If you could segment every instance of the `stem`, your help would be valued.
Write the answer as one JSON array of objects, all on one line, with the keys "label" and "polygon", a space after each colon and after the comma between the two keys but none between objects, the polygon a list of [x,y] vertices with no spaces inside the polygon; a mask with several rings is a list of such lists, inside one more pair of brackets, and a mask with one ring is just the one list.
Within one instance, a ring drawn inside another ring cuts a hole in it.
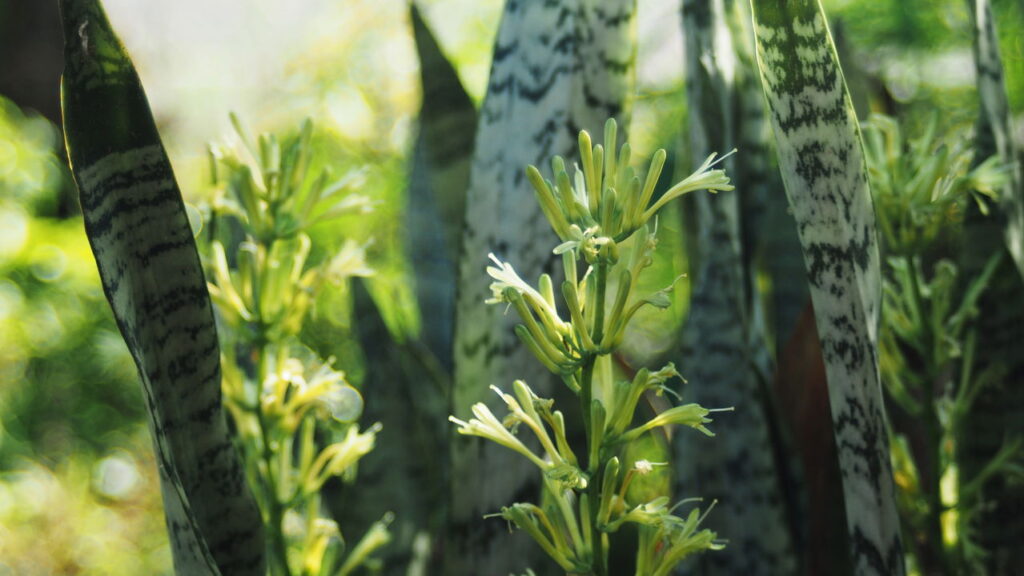
[{"label": "stem", "polygon": [[[608,264],[599,260],[594,266],[596,294],[593,304],[594,317],[591,340],[596,343],[600,343],[603,338],[604,328],[605,303],[607,288],[607,272]],[[582,372],[580,397],[581,403],[581,412],[583,416],[588,445],[592,437],[590,412],[593,395],[593,375],[596,362],[596,354],[584,359]],[[592,472],[599,467],[597,462],[588,462],[589,471]]]},{"label": "stem", "polygon": [[559,511],[568,530],[575,549],[580,550],[584,544],[584,540],[579,528],[579,523],[568,502],[557,486],[548,479],[544,477],[544,482],[548,490],[555,496],[554,500],[557,504]]},{"label": "stem", "polygon": [[[589,509],[582,515],[590,519],[589,525],[584,528],[590,533],[586,539],[594,543],[592,566],[594,576],[606,576],[607,540],[598,528],[598,511],[595,507],[601,502],[602,478],[603,464],[600,460],[600,447],[594,450],[593,442],[602,436],[591,429],[594,369],[597,359],[596,355],[585,358],[582,370],[580,400],[588,444],[588,470],[590,481],[585,491],[589,496],[579,503]],[[599,261],[595,264],[595,277],[596,295],[594,305],[594,324],[591,338],[595,342],[601,342],[604,330],[604,311],[607,286],[607,263]],[[590,458],[589,454],[598,454],[598,458]]]},{"label": "stem", "polygon": [[930,544],[932,559],[935,568],[939,569],[941,574],[950,574],[946,556],[942,525],[942,514],[944,510],[941,494],[942,466],[942,440],[944,435],[934,402],[929,402],[926,412],[926,419],[928,447],[931,464],[928,474],[929,483],[926,496],[929,510],[927,530],[927,540]]},{"label": "stem", "polygon": [[[284,510],[281,502],[275,470],[277,463],[268,432],[268,424],[264,416],[262,403],[258,399],[256,412],[262,443],[262,451],[261,456],[266,472],[266,481],[269,493],[266,499],[267,513],[267,535],[272,561],[270,568],[271,574],[278,576],[292,576],[288,562],[287,547],[284,539],[283,526]],[[266,364],[267,348],[266,344],[259,344],[256,349],[257,379],[257,396],[266,378]],[[261,333],[260,340],[264,341]]]},{"label": "stem", "polygon": [[[929,322],[930,318],[924,306],[921,283],[918,277],[917,268],[918,260],[912,255],[907,255],[905,259],[911,286],[911,297],[919,329],[921,330],[921,340],[927,350],[931,349],[932,357],[925,359],[926,383],[931,383],[932,376],[936,372],[935,368],[937,349],[932,341],[931,327]],[[933,390],[926,390],[928,399],[932,398]]]},{"label": "stem", "polygon": [[[272,573],[286,576],[290,576],[287,553],[287,546],[284,539],[283,528],[284,511],[279,498],[276,482],[273,471],[274,459],[274,453],[264,445],[263,458],[267,471],[267,480],[271,494],[267,500],[268,526],[268,538],[276,570]],[[266,435],[261,416],[261,432],[266,443]]]},{"label": "stem", "polygon": [[604,332],[605,301],[606,297],[608,264],[604,262],[598,261],[595,266],[596,298],[595,297],[594,322],[592,336],[592,340],[596,343],[602,340]]},{"label": "stem", "polygon": [[923,564],[943,574],[950,574],[945,549],[942,525],[942,515],[944,508],[941,495],[942,467],[942,442],[945,434],[937,411],[936,380],[944,367],[939,365],[941,359],[930,322],[931,318],[925,307],[921,285],[918,275],[917,258],[912,255],[907,255],[906,260],[911,288],[911,297],[921,332],[921,340],[925,348],[923,363],[925,389],[921,404],[924,409],[925,440],[926,440],[925,454],[927,469],[921,481],[926,482],[925,496],[929,512],[925,528],[926,537]]}]

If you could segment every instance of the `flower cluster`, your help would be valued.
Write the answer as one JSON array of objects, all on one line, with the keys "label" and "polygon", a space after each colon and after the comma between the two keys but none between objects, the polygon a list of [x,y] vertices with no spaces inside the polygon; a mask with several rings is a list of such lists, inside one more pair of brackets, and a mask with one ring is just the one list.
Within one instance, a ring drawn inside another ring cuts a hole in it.
[{"label": "flower cluster", "polygon": [[988,203],[1001,201],[999,192],[1009,179],[1012,167],[1001,162],[996,155],[975,164],[971,139],[960,133],[940,138],[937,119],[933,118],[925,131],[918,137],[907,139],[896,119],[874,113],[865,124],[864,139],[866,161],[878,222],[886,253],[897,256],[921,253],[949,234],[950,227],[962,220],[967,202],[975,202],[982,214],[988,214]]},{"label": "flower cluster", "polygon": [[[612,307],[608,313],[587,302],[592,300],[596,282],[606,282],[605,276],[594,278],[592,267],[577,281],[577,249],[568,249],[561,253],[565,278],[560,290],[569,316],[568,322],[562,318],[557,310],[551,277],[545,273],[539,277],[538,290],[526,283],[509,264],[490,254],[495,266],[487,267],[487,272],[494,281],[490,286],[493,296],[485,302],[491,304],[506,303],[514,307],[523,323],[515,328],[516,334],[544,366],[563,379],[571,389],[578,392],[581,387],[574,374],[589,358],[608,353],[621,345],[629,322],[641,308],[647,305],[666,309],[670,304],[669,295],[675,284],[651,294],[639,296],[634,291],[634,280],[652,261],[653,252],[657,245],[656,236],[644,225],[632,234],[633,248],[628,265],[620,268]],[[600,330],[595,330],[599,309],[603,318]]]},{"label": "flower cluster", "polygon": [[711,154],[697,171],[672,187],[652,203],[654,192],[667,156],[665,150],[658,150],[654,155],[643,183],[630,165],[631,149],[628,143],[623,144],[616,155],[614,148],[617,137],[617,123],[610,119],[605,125],[604,141],[610,148],[607,154],[602,144],[593,145],[589,133],[580,131],[579,144],[582,167],[576,167],[571,180],[566,168],[565,160],[557,155],[552,160],[553,182],[546,180],[535,166],[527,166],[526,174],[547,219],[563,243],[555,249],[556,254],[571,249],[581,253],[589,264],[601,257],[612,263],[617,259],[618,245],[650,221],[661,208],[676,198],[697,190],[726,191],[734,189],[723,170],[712,168],[725,157],[715,160],[716,154]]},{"label": "flower cluster", "polygon": [[[522,322],[514,331],[538,360],[579,397],[587,443],[585,457],[580,459],[569,444],[565,418],[549,399],[540,398],[524,381],[514,381],[512,395],[492,386],[509,411],[501,420],[483,403],[475,404],[469,421],[450,416],[460,434],[481,437],[521,454],[540,470],[545,504],[517,503],[503,508],[498,515],[529,534],[566,573],[606,575],[610,536],[626,524],[636,524],[640,535],[636,575],[665,575],[687,555],[720,547],[713,532],[698,528],[704,516],[696,508],[685,518],[674,516],[667,495],[636,501],[628,490],[634,479],[667,464],[640,459],[623,472],[620,460],[630,446],[655,429],[682,425],[709,435],[710,411],[696,404],[677,405],[637,424],[640,401],[648,393],[662,395],[669,379],[680,377],[673,364],[653,372],[642,368],[630,379],[615,381],[610,357],[622,343],[629,320],[644,306],[668,307],[671,287],[643,296],[634,293],[640,273],[651,265],[657,244],[655,215],[668,201],[695,190],[732,190],[723,171],[714,169],[714,155],[693,174],[651,202],[665,158],[664,150],[655,154],[643,186],[629,163],[631,153],[628,143],[606,157],[602,145],[593,146],[586,131],[579,134],[581,165],[570,179],[562,157],[552,160],[554,183],[543,178],[537,168],[529,166],[526,173],[546,216],[561,242],[552,252],[561,259],[565,279],[559,289],[564,312],[560,312],[551,276],[541,275],[535,287],[524,280],[510,264],[490,254],[491,298],[485,302],[513,307]],[[617,127],[612,119],[605,126],[605,142],[614,150]],[[536,451],[516,435],[519,430],[529,430],[541,450]],[[609,276],[617,280],[610,295]],[[588,267],[581,275],[578,269],[581,261]]]},{"label": "flower cluster", "polygon": [[[352,479],[359,460],[373,449],[379,424],[360,429],[357,423],[363,409],[362,396],[333,365],[333,358],[323,359],[301,344],[300,333],[314,303],[324,287],[374,272],[366,265],[364,247],[350,240],[334,255],[312,263],[313,242],[308,233],[311,225],[343,214],[368,210],[371,202],[352,191],[362,177],[358,173],[333,182],[327,170],[312,170],[311,123],[304,124],[298,136],[281,144],[274,135],[262,135],[255,146],[237,117],[232,119],[250,158],[231,148],[211,148],[211,158],[218,195],[212,209],[211,232],[241,230],[245,239],[223,233],[211,241],[206,260],[213,280],[209,288],[223,330],[223,393],[244,458],[247,477],[262,511],[267,530],[271,574],[348,574],[372,560],[368,556],[388,542],[388,516],[369,530],[348,553],[336,522],[319,516],[320,490],[330,478]],[[214,226],[223,220],[228,226]]]}]

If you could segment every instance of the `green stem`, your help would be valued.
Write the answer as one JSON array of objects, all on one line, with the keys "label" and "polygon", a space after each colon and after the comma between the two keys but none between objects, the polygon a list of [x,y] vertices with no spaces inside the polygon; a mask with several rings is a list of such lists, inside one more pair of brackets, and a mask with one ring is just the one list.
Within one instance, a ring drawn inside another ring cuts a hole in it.
[{"label": "green stem", "polygon": [[592,339],[595,343],[599,343],[603,339],[604,331],[605,301],[606,297],[607,285],[608,264],[604,262],[598,261],[595,265],[595,273],[596,293],[594,314],[594,323],[592,335]]},{"label": "green stem", "polygon": [[[596,343],[600,343],[603,338],[604,330],[605,303],[607,288],[607,263],[599,261],[594,264],[595,300],[592,304],[594,313],[591,340]],[[592,437],[590,412],[593,395],[593,377],[596,360],[596,355],[584,358],[581,379],[581,391],[580,396],[582,413],[589,446],[589,442]],[[588,462],[590,473],[599,468],[596,462]]]},{"label": "green stem", "polygon": [[[284,512],[275,471],[277,461],[268,432],[268,424],[264,416],[262,402],[257,401],[257,417],[262,443],[262,451],[261,456],[265,467],[268,496],[266,500],[267,512],[267,535],[271,561],[270,571],[273,576],[292,576],[288,562],[287,547],[284,537],[283,526]],[[267,345],[261,344],[256,348],[257,378],[257,390],[261,389],[266,376]],[[262,333],[259,339],[263,340]]]},{"label": "green stem", "polygon": [[290,576],[290,568],[288,564],[287,547],[284,537],[283,530],[284,509],[280,502],[275,475],[272,470],[274,465],[274,452],[267,447],[267,438],[261,415],[260,422],[261,430],[264,440],[263,458],[267,472],[267,481],[271,494],[267,500],[268,528],[267,536],[270,541],[271,556],[274,560],[274,569],[273,574],[281,576]]},{"label": "green stem", "polygon": [[[590,519],[589,525],[584,528],[590,532],[588,540],[594,543],[595,549],[591,551],[593,555],[593,575],[603,576],[607,574],[606,560],[607,539],[601,538],[602,534],[598,528],[598,511],[595,507],[601,503],[602,477],[603,464],[599,457],[588,462],[588,471],[590,478],[586,491],[588,498],[580,504],[589,507],[585,516]],[[591,443],[602,436],[591,430],[594,370],[597,359],[596,355],[585,359],[582,371],[580,401],[588,443],[588,455],[596,453],[600,455],[600,446],[595,450]],[[594,265],[596,293],[594,308],[594,323],[591,337],[594,342],[601,342],[603,337],[608,264],[599,261]]]},{"label": "green stem", "polygon": [[[926,383],[931,383],[931,379],[935,370],[933,369],[936,362],[937,347],[934,345],[929,316],[924,305],[922,288],[918,273],[918,259],[912,255],[904,256],[908,272],[911,288],[911,297],[918,326],[921,331],[921,341],[924,346],[925,350],[931,350],[932,357],[923,358],[927,374]],[[926,395],[930,399],[932,394],[932,390],[926,390]]]},{"label": "green stem", "polygon": [[942,469],[942,450],[943,430],[933,403],[932,402],[927,413],[928,440],[932,465],[929,471],[929,484],[927,497],[929,510],[927,536],[932,548],[933,560],[941,574],[950,574],[946,556],[942,525],[942,516],[944,509],[941,493]]},{"label": "green stem", "polygon": [[942,443],[944,436],[944,431],[938,414],[936,392],[936,381],[943,369],[937,345],[930,322],[931,319],[924,304],[924,295],[918,273],[918,262],[916,256],[908,255],[906,260],[911,288],[911,296],[921,334],[921,341],[924,345],[924,354],[923,363],[925,390],[923,390],[921,405],[924,409],[924,421],[927,446],[928,469],[921,480],[927,482],[925,497],[929,513],[926,520],[926,558],[922,558],[923,563],[945,574],[950,573],[945,552],[942,525],[942,515],[944,508],[941,495],[942,467]]}]

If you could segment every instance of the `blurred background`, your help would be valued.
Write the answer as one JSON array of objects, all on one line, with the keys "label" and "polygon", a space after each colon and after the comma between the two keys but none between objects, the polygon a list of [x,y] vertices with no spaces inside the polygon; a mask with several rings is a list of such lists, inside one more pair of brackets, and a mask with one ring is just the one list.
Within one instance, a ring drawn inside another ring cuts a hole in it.
[{"label": "blurred background", "polygon": [[[56,1],[0,0],[0,305],[0,574],[168,574],[170,561],[141,396],[135,370],[103,298],[63,154],[58,94],[62,44]],[[369,262],[379,271],[370,286],[396,339],[417,333],[419,320],[402,246],[402,216],[421,89],[407,3],[401,0],[293,1],[178,0],[172,3],[105,0],[107,12],[136,62],[186,199],[199,206],[211,193],[207,143],[232,141],[228,113],[236,110],[254,131],[291,132],[306,116],[314,119],[321,160],[342,172],[358,166],[367,170],[365,193],[379,202],[373,215],[339,221],[318,232],[327,244],[349,238],[370,243]],[[825,0],[859,112],[900,109],[905,117],[923,119],[937,110],[951,124],[970,124],[976,116],[971,40],[966,3],[961,0]],[[682,136],[686,117],[679,1],[639,0],[638,86],[630,138],[637,158],[665,146],[676,159],[688,158]],[[423,14],[475,102],[483,97],[501,0],[421,0]],[[1024,122],[1024,0],[994,0],[1011,102],[1019,132]],[[342,289],[323,298],[315,327],[356,383],[360,381],[362,356],[351,334],[349,295]],[[686,311],[686,287],[679,288],[673,313],[646,320],[656,328],[679,325]],[[662,277],[671,278],[686,262],[665,263]],[[676,172],[689,171],[686,160],[678,161]]]}]

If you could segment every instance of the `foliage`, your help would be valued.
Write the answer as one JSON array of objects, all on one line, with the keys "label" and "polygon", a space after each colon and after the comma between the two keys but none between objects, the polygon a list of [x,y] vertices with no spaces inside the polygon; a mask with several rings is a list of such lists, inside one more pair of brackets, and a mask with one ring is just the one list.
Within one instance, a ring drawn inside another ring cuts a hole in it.
[{"label": "foliage", "polygon": [[925,254],[930,248],[943,241],[942,235],[951,232],[950,228],[962,221],[964,201],[974,201],[984,215],[988,213],[987,203],[998,199],[999,190],[1009,174],[996,157],[989,158],[971,168],[973,154],[967,139],[958,134],[939,139],[938,120],[935,116],[920,136],[904,141],[899,124],[891,117],[875,114],[866,125],[866,150],[871,184],[876,200],[879,227],[884,240],[887,253],[896,257]]},{"label": "foliage", "polygon": [[[565,418],[551,400],[538,397],[524,381],[515,381],[512,395],[493,387],[510,412],[501,422],[483,402],[473,406],[474,417],[467,422],[451,416],[461,434],[480,436],[519,453],[538,466],[542,476],[542,504],[516,503],[502,509],[500,516],[529,534],[560,567],[571,574],[608,574],[609,536],[625,524],[635,524],[640,532],[635,562],[637,575],[668,575],[680,561],[695,553],[721,547],[713,532],[698,528],[704,516],[694,507],[685,518],[674,516],[667,495],[639,501],[628,490],[635,477],[650,474],[658,464],[639,459],[627,470],[621,464],[624,449],[653,429],[681,425],[712,435],[705,426],[711,411],[695,404],[676,406],[635,427],[634,414],[645,392],[663,393],[667,380],[680,377],[671,364],[655,372],[641,369],[631,381],[614,381],[610,362],[634,313],[646,305],[665,309],[669,304],[668,289],[640,298],[633,294],[633,282],[650,263],[658,239],[648,223],[665,204],[687,193],[704,189],[714,192],[733,189],[723,171],[713,169],[714,154],[696,172],[652,201],[654,190],[666,156],[662,149],[656,153],[643,184],[630,164],[631,147],[626,143],[616,152],[617,123],[610,119],[605,127],[604,144],[593,145],[586,131],[579,132],[581,165],[571,179],[561,156],[552,158],[553,182],[544,179],[537,167],[529,166],[526,173],[549,224],[563,242],[552,251],[562,259],[565,276],[560,292],[570,319],[564,321],[558,312],[551,277],[542,274],[536,289],[520,278],[511,265],[491,255],[496,266],[486,269],[493,279],[491,304],[505,303],[515,308],[522,323],[515,330],[523,344],[579,398],[587,440],[585,460],[578,459],[567,439]],[[538,440],[545,455],[539,456],[515,435],[525,426]],[[609,277],[617,277],[614,301],[608,299]],[[620,244],[631,246],[629,258],[620,257]],[[581,277],[578,262],[589,265]]]},{"label": "foliage", "polygon": [[51,149],[56,142],[56,130],[44,119],[24,114],[5,99],[0,99],[0,286],[0,426],[0,470],[10,470],[18,457],[40,458],[55,463],[74,452],[100,455],[113,448],[125,432],[132,430],[143,414],[128,357],[111,319],[100,304],[103,298],[80,223],[37,216],[48,209],[65,177]]},{"label": "foliage", "polygon": [[832,426],[841,478],[853,569],[856,574],[901,575],[906,573],[893,480],[877,353],[877,328],[881,305],[880,257],[875,213],[870,192],[861,131],[829,24],[820,0],[785,2],[758,0],[751,2],[756,41],[756,55],[786,194],[801,244],[817,332],[826,376]]},{"label": "foliage", "polygon": [[[357,173],[335,180],[327,169],[312,170],[312,124],[308,121],[297,136],[281,142],[270,133],[254,142],[237,118],[232,118],[246,151],[214,146],[211,155],[214,183],[220,187],[210,217],[211,240],[208,261],[212,280],[210,291],[221,321],[225,400],[235,425],[236,439],[245,457],[247,478],[256,495],[267,527],[271,575],[349,575],[364,565],[372,565],[371,554],[389,541],[386,518],[374,526],[348,551],[335,521],[321,517],[321,489],[329,478],[343,476],[352,480],[358,460],[373,448],[378,425],[360,431],[357,423],[363,400],[329,358],[324,360],[302,344],[299,334],[320,292],[351,277],[373,274],[366,266],[362,247],[349,240],[339,252],[314,264],[309,261],[312,245],[308,228],[351,212],[369,211],[369,199],[351,192],[361,179]],[[318,437],[329,444],[319,450]]]},{"label": "foliage", "polygon": [[972,539],[975,519],[984,504],[979,490],[987,475],[1023,472],[1016,460],[1022,456],[1020,439],[1010,438],[982,475],[968,478],[955,465],[962,427],[971,416],[972,406],[981,390],[1003,378],[997,369],[979,371],[974,364],[978,303],[1003,255],[991,255],[981,275],[964,279],[955,263],[941,255],[949,252],[949,236],[961,226],[966,202],[975,202],[987,213],[986,203],[994,199],[1008,169],[993,156],[971,168],[973,151],[963,144],[968,140],[956,131],[940,137],[936,119],[921,136],[904,141],[900,126],[891,117],[875,116],[867,124],[866,150],[879,221],[889,256],[884,281],[884,302],[880,346],[883,381],[890,399],[909,420],[898,426],[893,438],[897,485],[900,489],[901,514],[918,563],[925,569],[956,573],[975,572],[984,553]]},{"label": "foliage", "polygon": [[170,559],[149,442],[142,419],[143,407],[130,357],[106,308],[81,222],[47,217],[67,176],[52,151],[57,142],[57,130],[44,119],[24,113],[0,97],[0,326],[0,560],[0,573],[105,573],[113,575],[168,574]]},{"label": "foliage", "polygon": [[22,111],[14,104],[0,95],[0,188],[3,192],[4,204],[15,203],[25,207],[30,213],[45,214],[52,212],[57,200],[56,193],[66,178],[66,173],[52,152],[59,142],[59,135],[52,124],[43,117]]},{"label": "foliage", "polygon": [[[79,220],[50,218],[68,172],[53,150],[60,144],[59,132],[42,119],[0,99],[0,362],[0,573],[71,572],[125,574],[168,573],[170,563],[151,458],[144,431],[144,408],[128,353],[108,313]],[[223,106],[242,106],[266,128],[279,128],[298,112],[316,115],[319,128],[309,145],[335,166],[367,165],[365,193],[382,201],[373,214],[356,214],[306,230],[311,240],[307,269],[320,265],[344,247],[337,230],[364,249],[378,271],[371,286],[392,330],[407,338],[417,332],[408,263],[401,253],[403,190],[407,185],[406,157],[416,99],[414,63],[400,48],[405,40],[404,6],[387,7],[365,0],[317,12],[321,37],[308,33],[302,55],[286,63],[252,47],[255,43],[217,41],[224,51],[208,54],[189,77],[166,73],[184,49],[159,42],[159,7],[147,6],[128,45],[160,54],[159,58],[137,58],[156,98],[156,115],[187,197],[195,200],[205,163],[188,137],[206,139],[215,129],[202,119],[223,115]],[[919,378],[924,361],[946,366],[942,376],[961,374],[968,362],[975,313],[957,315],[965,300],[948,285],[961,282],[965,273],[940,261],[960,239],[959,216],[966,199],[961,190],[935,202],[905,198],[906,180],[897,180],[892,203],[876,195],[879,216],[889,215],[890,238],[883,236],[883,247],[894,260],[885,261],[887,315],[881,324],[882,370],[886,379],[903,376],[904,401],[890,401],[897,422],[910,404],[925,410],[933,397],[948,419],[956,399],[929,389]],[[863,66],[875,92],[888,91],[904,125],[920,132],[933,110],[958,120],[972,117],[976,99],[967,66],[970,38],[964,1],[822,0],[832,16],[841,20],[855,58],[842,62],[849,79],[853,63]],[[660,44],[676,23],[654,27],[643,20],[657,0],[640,0],[640,86],[630,130],[634,151],[669,147],[666,176],[672,172],[674,143],[685,104],[678,78],[676,45],[644,53],[644,44]],[[442,47],[477,100],[483,92],[500,1],[426,0],[419,2],[439,32]],[[348,289],[342,283],[311,302],[296,340],[313,350],[289,349],[302,360],[302,379],[312,381],[327,356],[335,355],[348,380],[358,385],[362,371],[357,346],[347,335],[350,321]],[[684,314],[689,287],[682,282],[674,292],[671,312],[645,307],[630,322],[620,353],[627,359],[654,357],[669,344],[663,336]],[[1024,102],[1023,11],[1019,0],[994,0],[1012,107],[1018,114]],[[928,514],[929,478],[926,467],[916,468],[920,451],[907,435],[893,440],[898,484],[905,490],[904,514]],[[664,215],[659,227],[662,246],[652,266],[632,281],[634,294],[656,289],[687,268],[674,215]],[[926,153],[893,153],[884,172],[915,173],[913,162],[922,157],[936,167],[956,162],[965,141],[955,137]],[[93,480],[109,467],[108,459],[131,462],[141,474],[129,497],[112,501]],[[267,79],[285,68],[287,81],[239,86],[224,81],[218,56],[240,71],[259,64]],[[207,221],[206,231],[223,239],[228,268],[235,271],[238,225],[232,223],[234,243],[222,226]],[[945,512],[944,534],[970,535],[970,524],[961,505]],[[219,38],[237,35],[212,9],[199,27]],[[638,483],[668,470],[657,465],[649,476],[634,475],[626,501],[650,501],[663,490],[630,497]],[[918,256],[916,266],[901,265],[897,238]],[[110,3],[116,19],[129,23],[130,3]],[[232,349],[246,380],[253,370],[250,359]],[[986,473],[1012,470],[1013,463],[999,458]],[[956,486],[957,470],[948,467],[943,486]],[[7,62],[5,80],[27,64]],[[320,447],[331,440],[320,426],[316,435]],[[920,535],[928,521],[913,521],[911,530]],[[943,507],[956,502],[947,488]],[[211,88],[230,100],[211,99]],[[633,470],[634,463],[623,459],[622,470]]]},{"label": "foliage", "polygon": [[105,574],[129,576],[139,574],[170,574],[171,559],[158,490],[152,489],[158,481],[147,432],[142,427],[133,436],[120,439],[121,447],[100,459],[89,455],[72,455],[51,469],[38,463],[19,462],[17,471],[0,473],[0,574]]},{"label": "foliage", "polygon": [[[845,68],[849,65],[864,69],[879,80],[900,105],[926,115],[937,105],[961,118],[969,118],[977,105],[972,76],[964,73],[969,67],[972,38],[968,6],[963,0],[933,0],[926,2],[908,2],[901,0],[826,0],[830,12],[848,34],[857,56],[857,62],[843,62]],[[1000,28],[1000,40],[1003,47],[1006,81],[1013,111],[1018,114],[1024,109],[1024,56],[1021,32],[1024,21],[1024,6],[1015,0],[996,0],[993,6]]]}]

